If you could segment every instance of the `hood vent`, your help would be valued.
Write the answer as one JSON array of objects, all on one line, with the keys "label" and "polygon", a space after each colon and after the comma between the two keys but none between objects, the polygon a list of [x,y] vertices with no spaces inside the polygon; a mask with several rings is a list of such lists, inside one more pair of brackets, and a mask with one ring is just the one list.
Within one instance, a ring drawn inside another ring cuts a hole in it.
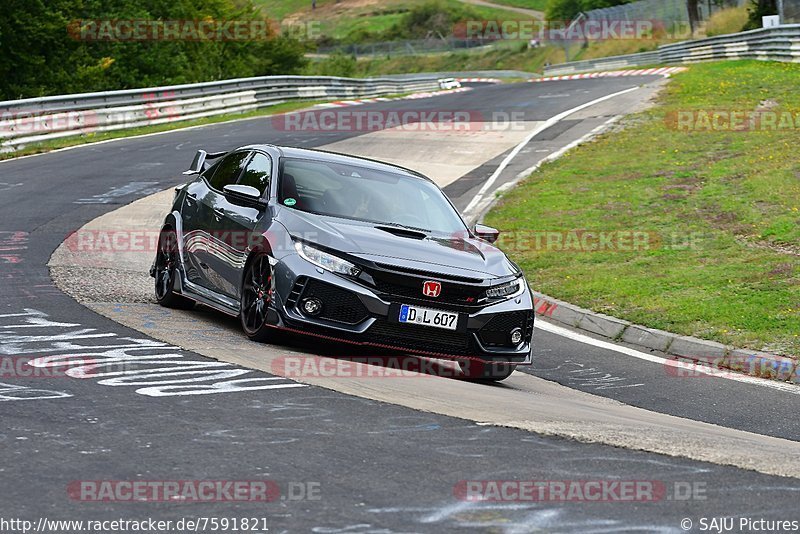
[{"label": "hood vent", "polygon": [[401,237],[422,240],[426,238],[428,235],[422,232],[403,228],[386,226],[376,226],[375,228],[388,233]]}]

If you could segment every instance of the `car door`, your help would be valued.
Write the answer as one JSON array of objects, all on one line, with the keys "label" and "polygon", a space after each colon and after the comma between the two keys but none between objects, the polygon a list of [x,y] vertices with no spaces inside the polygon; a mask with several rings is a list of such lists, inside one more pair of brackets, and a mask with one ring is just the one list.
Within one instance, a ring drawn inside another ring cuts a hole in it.
[{"label": "car door", "polygon": [[236,183],[251,152],[247,151],[237,151],[226,156],[203,174],[196,187],[189,187],[184,204],[184,249],[187,261],[187,273],[189,280],[202,286],[219,292],[221,283],[212,267],[219,255],[224,254],[225,244],[219,240],[223,211],[218,205],[224,186]]},{"label": "car door", "polygon": [[188,184],[181,209],[182,233],[180,237],[183,241],[184,261],[184,270],[189,281],[196,284],[205,286],[203,270],[200,265],[203,260],[205,253],[202,249],[207,239],[203,237],[206,230],[201,220],[201,211],[198,199],[203,197],[208,187],[202,176]]},{"label": "car door", "polygon": [[[218,194],[215,199],[215,210],[221,214],[221,218],[216,221],[218,230],[217,238],[225,244],[224,248],[210,259],[210,269],[213,273],[217,291],[234,299],[239,299],[241,275],[248,254],[253,232],[260,218],[266,215],[265,207],[251,201],[243,200],[231,195]],[[245,163],[244,170],[239,176],[237,184],[250,186],[259,190],[262,199],[267,197],[273,168],[273,163],[269,155],[261,152],[253,152]]]}]

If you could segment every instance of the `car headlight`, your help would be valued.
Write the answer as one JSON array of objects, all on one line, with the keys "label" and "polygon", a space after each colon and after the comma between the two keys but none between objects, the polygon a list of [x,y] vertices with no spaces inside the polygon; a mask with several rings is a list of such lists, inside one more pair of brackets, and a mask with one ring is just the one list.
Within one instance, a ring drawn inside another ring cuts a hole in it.
[{"label": "car headlight", "polygon": [[490,299],[505,298],[513,296],[522,291],[522,279],[518,279],[511,282],[487,289],[485,293],[486,297]]},{"label": "car headlight", "polygon": [[331,272],[341,274],[352,276],[359,276],[361,269],[349,262],[336,256],[318,249],[302,242],[295,242],[295,248],[299,255],[311,263]]}]

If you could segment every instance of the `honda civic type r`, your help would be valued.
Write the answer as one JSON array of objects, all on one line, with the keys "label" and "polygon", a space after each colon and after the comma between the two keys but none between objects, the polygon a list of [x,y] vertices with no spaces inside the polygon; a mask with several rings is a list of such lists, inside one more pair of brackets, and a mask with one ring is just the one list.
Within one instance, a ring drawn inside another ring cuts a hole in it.
[{"label": "honda civic type r", "polygon": [[470,230],[443,192],[429,179],[414,171],[372,160],[314,150],[255,144],[217,155],[199,151],[186,175],[196,175],[192,181],[177,188],[172,206],[162,226],[155,260],[151,269],[158,303],[170,307],[189,307],[198,302],[239,318],[245,334],[254,341],[267,341],[278,330],[458,361],[468,379],[501,380],[509,376],[516,365],[530,364],[534,317],[532,293],[520,269],[493,245],[499,232],[479,224]]}]

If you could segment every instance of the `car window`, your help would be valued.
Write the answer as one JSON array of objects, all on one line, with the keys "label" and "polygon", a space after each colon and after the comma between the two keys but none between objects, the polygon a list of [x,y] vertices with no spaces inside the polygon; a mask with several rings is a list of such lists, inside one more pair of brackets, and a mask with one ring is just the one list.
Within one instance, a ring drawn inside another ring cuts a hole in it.
[{"label": "car window", "polygon": [[242,169],[242,167],[249,154],[248,152],[238,152],[227,156],[214,166],[213,175],[206,177],[211,187],[221,192],[225,185],[235,184]]},{"label": "car window", "polygon": [[284,162],[279,183],[279,202],[286,206],[303,211],[382,224],[397,224],[444,233],[451,233],[465,230],[464,224],[455,210],[437,186],[423,179],[355,165],[286,158]]},{"label": "car window", "polygon": [[239,179],[239,185],[245,185],[257,188],[263,194],[268,186],[272,168],[271,160],[266,154],[256,153],[247,165],[244,172]]}]

